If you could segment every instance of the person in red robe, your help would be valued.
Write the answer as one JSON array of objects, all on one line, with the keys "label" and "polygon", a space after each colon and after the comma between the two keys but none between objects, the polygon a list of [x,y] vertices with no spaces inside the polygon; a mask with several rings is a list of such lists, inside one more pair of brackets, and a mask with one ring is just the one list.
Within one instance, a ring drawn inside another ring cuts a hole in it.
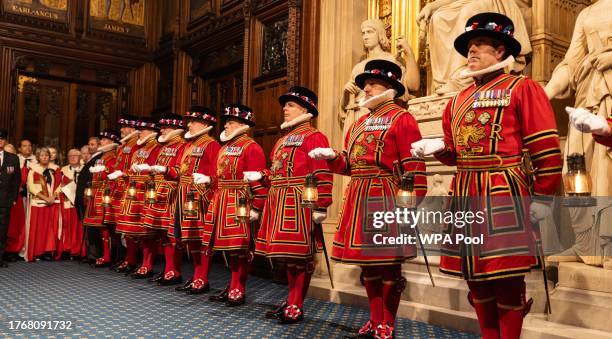
[{"label": "person in red robe", "polygon": [[[510,18],[498,13],[480,13],[467,20],[464,32],[455,39],[454,48],[468,59],[468,68],[462,76],[474,78],[474,83],[465,88],[449,101],[443,113],[442,123],[444,139],[427,139],[412,145],[414,154],[420,156],[433,155],[445,165],[458,167],[450,188],[453,198],[449,209],[453,211],[475,211],[487,213],[484,222],[475,222],[464,228],[448,224],[443,231],[454,239],[456,234],[483,236],[483,244],[455,244],[444,246],[444,255],[440,259],[440,270],[444,273],[464,278],[469,288],[468,299],[475,309],[483,338],[520,338],[524,316],[529,312],[531,303],[526,300],[525,274],[538,265],[536,243],[540,240],[536,224],[552,213],[549,206],[561,180],[562,161],[559,138],[553,109],[541,85],[529,78],[504,73],[504,69],[521,50],[520,43],[513,37],[514,25]],[[524,161],[528,156],[537,170],[534,175],[528,174]]]},{"label": "person in red robe", "polygon": [[[176,291],[183,291],[189,294],[199,294],[208,292],[210,288],[208,280],[208,271],[211,257],[211,253],[202,246],[202,239],[204,227],[204,220],[216,187],[216,161],[221,146],[209,133],[218,122],[211,109],[200,106],[192,106],[182,119],[186,122],[188,130],[184,136],[186,144],[179,158],[179,180],[178,191],[175,208],[176,212],[173,226],[168,229],[168,241],[163,244],[166,261],[164,276],[181,275],[181,246],[187,249],[193,268],[193,276],[182,286],[177,287]],[[185,210],[185,205],[193,196],[192,205]]]},{"label": "person in red robe", "polygon": [[[325,160],[314,160],[307,155],[314,148],[329,148],[328,138],[311,125],[311,120],[318,116],[317,97],[310,89],[294,85],[288,92],[279,97],[285,121],[279,126],[284,133],[276,143],[271,154],[272,167],[261,172],[245,172],[245,181],[259,181],[263,176],[265,185],[271,187],[262,213],[262,220],[256,243],[256,253],[273,259],[286,261],[289,292],[285,301],[276,310],[266,313],[267,317],[275,317],[285,324],[303,321],[303,305],[315,267],[315,254],[323,242],[320,225],[327,215],[327,208],[332,202],[332,189],[333,177]],[[300,207],[302,189],[308,174],[314,175],[317,181],[318,200],[314,209]]]},{"label": "person in red robe", "polygon": [[[225,128],[220,137],[224,144],[219,152],[216,163],[216,170],[218,185],[211,202],[205,220],[202,242],[209,254],[206,260],[210,260],[212,251],[223,251],[228,258],[230,269],[232,273],[230,283],[219,294],[209,297],[210,301],[226,302],[228,306],[236,306],[244,304],[246,300],[246,283],[248,271],[250,252],[254,250],[252,243],[255,239],[254,230],[265,201],[267,190],[259,181],[247,183],[243,181],[243,172],[260,172],[264,170],[266,165],[265,157],[262,147],[246,134],[249,129],[255,125],[254,114],[251,108],[241,105],[233,105],[225,108],[225,112],[222,118]],[[250,208],[249,213],[245,220],[238,219],[237,214],[240,198],[245,198]],[[204,277],[208,281],[208,271]]]},{"label": "person in red robe", "polygon": [[76,182],[82,169],[80,162],[81,155],[79,150],[75,149],[68,150],[68,165],[62,167],[59,174],[60,180],[60,186],[59,193],[61,216],[61,232],[59,236],[58,248],[56,258],[57,260],[61,259],[64,253],[69,254],[73,259],[80,258],[83,244],[83,228],[82,223],[78,216],[74,203],[76,195]]},{"label": "person in red robe", "polygon": [[50,163],[50,152],[48,148],[43,147],[36,150],[36,159],[39,164],[33,164],[27,178],[27,185],[30,196],[29,226],[27,231],[26,250],[26,261],[32,261],[40,259],[47,260],[52,260],[53,252],[57,251],[58,228],[60,220],[60,201],[57,192],[60,183],[59,176],[59,166]]}]

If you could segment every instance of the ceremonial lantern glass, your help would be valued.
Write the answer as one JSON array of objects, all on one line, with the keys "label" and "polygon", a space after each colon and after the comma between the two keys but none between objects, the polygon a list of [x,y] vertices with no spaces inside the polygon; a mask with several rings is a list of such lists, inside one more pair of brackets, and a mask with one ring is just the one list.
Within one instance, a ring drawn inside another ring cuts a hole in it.
[{"label": "ceremonial lantern glass", "polygon": [[110,188],[106,188],[104,192],[102,206],[103,204],[103,207],[107,208],[111,206],[111,200],[112,202]]},{"label": "ceremonial lantern glass", "polygon": [[317,178],[311,173],[306,176],[305,182],[303,188],[301,203],[303,208],[315,208],[318,201]]},{"label": "ceremonial lantern glass", "polygon": [[248,205],[246,197],[239,197],[236,212],[236,218],[242,223],[248,222],[249,219],[250,209]]},{"label": "ceremonial lantern glass", "polygon": [[91,186],[91,182],[88,182],[84,191],[84,197],[88,199],[93,197],[93,190]]},{"label": "ceremonial lantern glass", "polygon": [[198,210],[198,206],[197,201],[196,201],[194,192],[190,190],[190,191],[187,192],[186,196],[186,200],[184,201],[183,208],[183,213],[187,216],[194,216],[197,214]]},{"label": "ceremonial lantern glass", "polygon": [[129,185],[127,191],[127,195],[126,199],[129,200],[135,200],[136,198],[137,191],[136,186],[136,182],[133,180],[132,179],[129,183]]},{"label": "ceremonial lantern glass", "polygon": [[563,200],[562,204],[565,206],[576,207],[583,207],[594,206],[596,203],[595,199],[591,196],[592,180],[588,172],[586,171],[585,158],[583,154],[575,153],[567,156],[567,162],[568,170],[563,179],[564,188],[567,195]]},{"label": "ceremonial lantern glass", "polygon": [[155,181],[153,180],[148,180],[146,184],[145,201],[147,203],[148,203],[152,204],[156,202],[156,194]]},{"label": "ceremonial lantern glass", "polygon": [[409,172],[402,175],[399,189],[397,193],[396,199],[396,203],[398,207],[412,209],[416,209],[416,195],[414,191],[414,174]]}]

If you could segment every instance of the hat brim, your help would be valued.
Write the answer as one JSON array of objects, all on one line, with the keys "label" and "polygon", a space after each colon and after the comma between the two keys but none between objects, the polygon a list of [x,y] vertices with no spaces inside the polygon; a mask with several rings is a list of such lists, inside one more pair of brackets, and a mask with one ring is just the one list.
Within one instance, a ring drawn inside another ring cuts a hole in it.
[{"label": "hat brim", "polygon": [[252,121],[236,116],[227,115],[223,115],[222,114],[221,119],[222,124],[226,124],[224,123],[229,119],[234,119],[239,121],[251,127],[255,126],[255,123]]},{"label": "hat brim", "polygon": [[303,99],[296,96],[285,94],[284,94],[280,96],[278,100],[281,106],[284,106],[287,102],[292,101],[297,103],[303,107],[306,108],[309,113],[313,114],[314,117],[318,116],[319,113],[316,107],[315,107]]},{"label": "hat brim", "polygon": [[180,126],[172,124],[159,124],[158,122],[157,127],[160,129],[164,127],[168,127],[178,129],[185,129],[185,127],[184,126]]},{"label": "hat brim", "polygon": [[365,86],[365,81],[369,79],[377,79],[389,84],[397,91],[395,98],[401,97],[405,92],[405,88],[403,84],[398,80],[394,80],[388,77],[381,74],[363,73],[357,75],[355,79],[357,86],[363,90]]},{"label": "hat brim", "polygon": [[507,52],[511,55],[516,58],[519,54],[522,48],[520,43],[514,38],[506,34],[500,32],[492,31],[482,29],[478,29],[462,33],[456,38],[454,42],[454,47],[456,51],[462,55],[467,58],[469,49],[468,46],[469,41],[474,38],[484,36],[493,38],[499,40],[505,47]]}]

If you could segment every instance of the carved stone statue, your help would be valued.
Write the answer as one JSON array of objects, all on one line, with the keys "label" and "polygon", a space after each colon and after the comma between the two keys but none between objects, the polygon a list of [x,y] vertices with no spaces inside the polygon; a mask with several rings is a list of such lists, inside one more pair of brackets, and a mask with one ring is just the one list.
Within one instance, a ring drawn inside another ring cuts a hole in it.
[{"label": "carved stone statue", "polygon": [[[570,45],[564,59],[555,69],[545,90],[549,98],[566,98],[575,93],[576,102],[574,106],[585,108],[600,116],[608,118],[612,111],[612,15],[612,0],[601,0],[583,9],[578,16]],[[572,226],[577,240],[573,247],[564,252],[549,258],[550,261],[576,261],[581,260],[587,264],[599,266],[603,264],[605,268],[612,269],[612,223],[601,214],[610,214],[609,199],[599,199],[600,203],[595,208],[570,208]],[[564,154],[581,153],[585,154],[587,168],[591,175],[593,182],[592,197],[612,197],[612,152],[604,146],[594,142],[591,134],[584,134],[573,128],[569,128]]]},{"label": "carved stone statue", "polygon": [[398,54],[394,55],[390,53],[391,47],[391,43],[386,35],[384,23],[381,20],[371,19],[363,22],[361,26],[361,31],[365,53],[360,62],[354,66],[351,73],[351,77],[344,87],[343,94],[340,104],[339,116],[340,122],[343,127],[343,137],[353,123],[368,111],[360,108],[358,105],[359,100],[363,97],[363,92],[356,84],[354,80],[356,76],[364,71],[365,64],[372,59],[384,59],[398,63],[402,68],[403,77],[402,82],[405,86],[407,91],[403,98],[405,101],[409,92],[418,90],[420,81],[418,66],[409,44],[405,39],[401,38],[397,40]]},{"label": "carved stone statue", "polygon": [[417,17],[417,21],[419,25],[421,44],[426,38],[429,50],[432,75],[431,92],[441,95],[460,90],[472,82],[472,78],[463,79],[459,77],[460,72],[466,68],[467,60],[454,50],[453,43],[455,38],[464,31],[466,21],[475,14],[485,12],[496,12],[508,16],[513,22],[515,26],[515,32],[514,36],[521,44],[522,48],[520,54],[515,63],[511,67],[511,71],[516,72],[522,71],[527,63],[525,57],[532,52],[530,41],[521,10],[514,0],[437,0],[425,5]]}]

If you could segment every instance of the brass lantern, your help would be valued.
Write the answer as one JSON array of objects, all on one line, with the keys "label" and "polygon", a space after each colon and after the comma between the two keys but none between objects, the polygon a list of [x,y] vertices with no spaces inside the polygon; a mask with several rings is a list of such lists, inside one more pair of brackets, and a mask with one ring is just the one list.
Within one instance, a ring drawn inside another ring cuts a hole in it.
[{"label": "brass lantern", "polygon": [[567,162],[568,170],[563,179],[564,188],[567,195],[563,200],[562,205],[570,207],[585,207],[594,206],[596,203],[595,198],[591,197],[592,180],[586,169],[585,159],[584,154],[574,153],[567,156]]},{"label": "brass lantern", "polygon": [[396,199],[396,203],[398,207],[412,209],[416,209],[417,204],[415,191],[414,190],[414,173],[409,172],[402,175],[399,189],[397,193]]},{"label": "brass lantern", "polygon": [[306,176],[305,182],[303,188],[301,203],[303,208],[315,208],[318,201],[317,178],[311,173]]},{"label": "brass lantern", "polygon": [[136,182],[133,180],[132,179],[129,183],[129,185],[127,191],[127,195],[126,199],[129,200],[136,200],[137,193]]},{"label": "brass lantern", "polygon": [[245,223],[249,221],[250,213],[250,208],[247,202],[247,201],[246,197],[239,197],[236,212],[236,217],[241,223]]},{"label": "brass lantern", "polygon": [[183,211],[184,215],[189,216],[193,216],[197,215],[198,209],[198,205],[194,192],[190,190],[191,191],[188,191],[186,195],[186,199],[184,202],[183,207]]},{"label": "brass lantern", "polygon": [[155,203],[156,201],[156,194],[155,181],[151,179],[147,181],[146,185],[145,198],[145,202],[151,204]]},{"label": "brass lantern", "polygon": [[104,194],[102,199],[102,203],[103,207],[108,208],[111,206],[111,202],[112,200],[111,195],[110,188],[106,188],[104,191]]},{"label": "brass lantern", "polygon": [[93,197],[93,188],[91,186],[91,182],[88,182],[84,191],[84,197],[88,199]]}]

